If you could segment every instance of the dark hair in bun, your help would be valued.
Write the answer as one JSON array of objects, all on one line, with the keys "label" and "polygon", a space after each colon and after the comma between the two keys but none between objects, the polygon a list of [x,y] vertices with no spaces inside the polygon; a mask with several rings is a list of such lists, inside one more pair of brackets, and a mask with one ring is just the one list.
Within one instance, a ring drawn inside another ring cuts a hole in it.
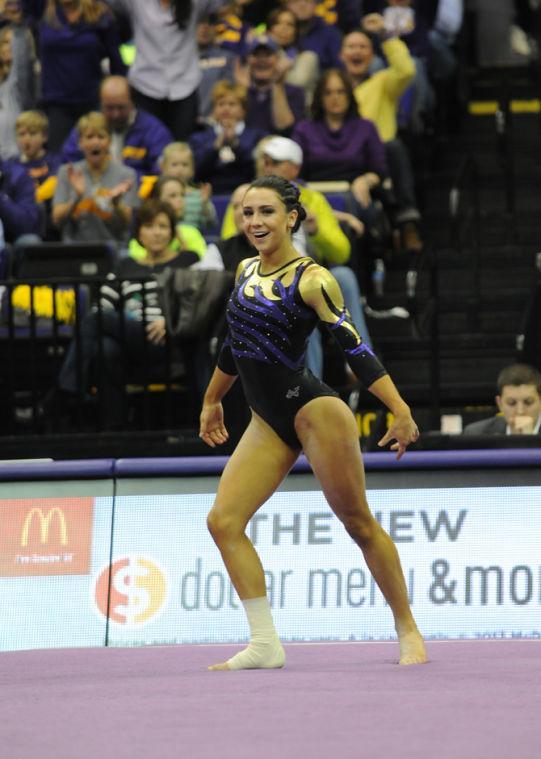
[{"label": "dark hair in bun", "polygon": [[297,218],[292,229],[292,233],[296,232],[299,228],[303,220],[306,219],[306,212],[299,200],[300,195],[300,191],[298,187],[289,181],[276,175],[271,175],[258,178],[251,183],[249,189],[255,188],[268,189],[272,190],[279,196],[288,212],[293,210],[297,211]]}]

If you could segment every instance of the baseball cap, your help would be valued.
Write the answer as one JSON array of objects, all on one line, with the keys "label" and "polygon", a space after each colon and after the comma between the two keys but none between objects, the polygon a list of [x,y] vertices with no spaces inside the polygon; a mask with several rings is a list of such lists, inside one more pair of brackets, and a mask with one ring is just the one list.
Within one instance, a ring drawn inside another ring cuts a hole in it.
[{"label": "baseball cap", "polygon": [[247,47],[246,52],[247,55],[254,53],[256,49],[261,48],[265,48],[273,53],[278,51],[278,44],[272,38],[267,35],[261,35],[257,37],[254,37]]},{"label": "baseball cap", "polygon": [[263,153],[274,160],[279,161],[287,160],[298,165],[302,165],[303,159],[303,155],[302,148],[294,141],[288,138],[279,136],[276,136],[269,139],[263,146]]}]

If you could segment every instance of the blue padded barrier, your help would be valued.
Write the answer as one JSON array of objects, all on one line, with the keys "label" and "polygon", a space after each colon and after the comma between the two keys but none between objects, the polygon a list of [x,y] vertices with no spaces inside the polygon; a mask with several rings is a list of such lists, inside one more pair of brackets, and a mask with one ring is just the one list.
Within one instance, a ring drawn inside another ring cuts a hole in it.
[{"label": "blue padded barrier", "polygon": [[[476,450],[409,452],[398,462],[393,452],[366,453],[362,456],[367,470],[418,469],[488,468],[541,466],[541,449],[500,449],[498,450]],[[220,474],[229,458],[222,456],[207,457],[145,458],[117,459],[115,466],[115,475],[119,477],[150,476],[182,476],[212,474]],[[301,455],[291,471],[300,473],[311,471],[306,456]]]},{"label": "blue padded barrier", "polygon": [[142,458],[129,458],[116,460],[114,472],[115,476],[120,477],[155,476],[182,476],[216,474],[221,473],[229,457],[225,456],[204,457]]},{"label": "blue padded barrier", "polygon": [[0,481],[54,480],[77,479],[95,479],[112,478],[114,475],[115,459],[90,459],[85,460],[45,461],[41,460],[33,461],[8,461],[0,463]]},{"label": "blue padded barrier", "polygon": [[[220,474],[228,460],[227,456],[211,456],[207,457],[171,457],[49,461],[7,461],[0,464],[0,481],[119,478],[128,477],[171,477]],[[393,452],[369,453],[363,455],[366,470],[449,469],[527,467],[541,467],[541,449],[500,449],[496,450],[476,450],[409,452],[398,462]],[[301,455],[291,471],[298,473],[310,472],[310,467],[305,456]]]},{"label": "blue padded barrier", "polygon": [[367,453],[362,456],[367,470],[386,469],[446,469],[528,467],[541,466],[541,449],[497,449],[483,450],[471,450],[408,452],[400,461],[396,461],[395,454],[386,452]]},{"label": "blue padded barrier", "polygon": [[[211,456],[207,457],[146,458],[117,459],[115,466],[115,476],[120,477],[153,476],[180,476],[221,474],[228,460],[228,456]],[[291,471],[296,472],[311,472],[306,456],[301,455]]]}]

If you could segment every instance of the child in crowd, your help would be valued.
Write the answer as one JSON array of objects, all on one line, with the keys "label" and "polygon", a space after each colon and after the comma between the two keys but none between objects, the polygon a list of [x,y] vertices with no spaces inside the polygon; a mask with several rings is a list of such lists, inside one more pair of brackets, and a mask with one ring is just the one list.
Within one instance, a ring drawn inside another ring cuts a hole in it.
[{"label": "child in crowd", "polygon": [[197,186],[194,183],[195,170],[193,154],[189,144],[181,142],[172,142],[164,150],[160,162],[160,168],[163,176],[181,178],[186,184],[186,191],[184,202],[183,221],[196,227],[202,231],[215,226],[217,222],[216,210],[211,200],[212,188],[210,184],[204,183]]},{"label": "child in crowd", "polygon": [[48,138],[48,120],[45,114],[36,110],[30,110],[21,112],[15,123],[15,132],[19,155],[13,162],[22,166],[34,183],[36,202],[43,208],[44,224],[43,236],[45,240],[58,239],[56,232],[50,220],[52,203],[57,181],[57,175],[61,162],[60,156],[48,151],[46,146]]},{"label": "child in crowd", "polygon": [[56,181],[56,175],[61,164],[60,156],[47,150],[48,130],[48,118],[42,111],[30,110],[21,113],[17,118],[15,124],[15,132],[19,155],[18,161],[25,167],[29,176],[34,182],[36,189],[36,202],[42,202],[53,197]]},{"label": "child in crowd", "polygon": [[[172,240],[169,247],[173,251],[191,252],[196,255],[191,263],[196,263],[206,254],[206,242],[197,227],[191,224],[185,223],[184,215],[186,192],[187,187],[185,181],[178,177],[163,175],[155,183],[150,194],[151,198],[167,203],[172,207],[177,221],[176,228],[176,235]],[[145,252],[137,239],[132,239],[129,244],[129,256],[137,260],[145,256]]]}]

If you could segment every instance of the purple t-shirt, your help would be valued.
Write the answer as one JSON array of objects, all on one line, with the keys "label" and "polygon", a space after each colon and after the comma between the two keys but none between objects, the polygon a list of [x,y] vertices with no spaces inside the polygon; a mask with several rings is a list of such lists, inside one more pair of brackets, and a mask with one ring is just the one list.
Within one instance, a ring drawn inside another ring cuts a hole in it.
[{"label": "purple t-shirt", "polygon": [[306,181],[340,180],[351,181],[361,174],[373,172],[383,178],[387,173],[387,168],[384,147],[372,122],[362,118],[354,117],[347,120],[339,130],[331,130],[325,122],[305,119],[296,125],[291,137],[302,147],[304,159],[301,175]]}]

